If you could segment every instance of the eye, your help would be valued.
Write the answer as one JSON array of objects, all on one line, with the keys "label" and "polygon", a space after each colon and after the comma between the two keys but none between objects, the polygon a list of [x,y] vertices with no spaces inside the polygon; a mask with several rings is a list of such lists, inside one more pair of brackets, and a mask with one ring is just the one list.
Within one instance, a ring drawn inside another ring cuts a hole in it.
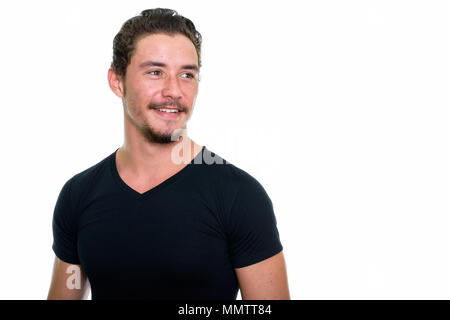
[{"label": "eye", "polygon": [[149,71],[148,74],[155,75],[160,75],[161,71],[157,70],[151,70],[153,71]]},{"label": "eye", "polygon": [[194,78],[194,75],[191,73],[185,72],[187,73],[183,73],[183,75],[187,75],[187,78]]}]

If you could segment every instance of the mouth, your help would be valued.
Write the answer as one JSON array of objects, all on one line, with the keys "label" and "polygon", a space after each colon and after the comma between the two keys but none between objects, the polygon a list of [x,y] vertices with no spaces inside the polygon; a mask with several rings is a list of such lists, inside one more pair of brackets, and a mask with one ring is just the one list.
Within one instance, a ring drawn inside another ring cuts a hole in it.
[{"label": "mouth", "polygon": [[163,118],[166,119],[176,119],[180,116],[182,112],[180,109],[171,107],[164,107],[160,108],[153,108],[152,111],[154,111],[158,116]]}]

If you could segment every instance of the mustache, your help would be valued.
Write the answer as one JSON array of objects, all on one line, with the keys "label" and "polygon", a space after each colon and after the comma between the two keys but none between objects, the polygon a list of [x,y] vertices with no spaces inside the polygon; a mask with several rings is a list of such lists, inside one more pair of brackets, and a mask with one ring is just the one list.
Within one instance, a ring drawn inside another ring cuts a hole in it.
[{"label": "mustache", "polygon": [[177,101],[168,101],[166,102],[158,103],[154,102],[150,102],[148,106],[149,109],[154,109],[164,107],[174,107],[179,109],[183,112],[185,112],[187,109],[188,108]]}]

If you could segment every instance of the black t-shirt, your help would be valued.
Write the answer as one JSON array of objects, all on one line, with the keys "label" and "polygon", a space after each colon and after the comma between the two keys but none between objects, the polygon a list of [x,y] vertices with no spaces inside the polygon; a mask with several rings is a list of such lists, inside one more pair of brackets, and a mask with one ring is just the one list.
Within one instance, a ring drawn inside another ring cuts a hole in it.
[{"label": "black t-shirt", "polygon": [[64,184],[56,202],[53,217],[53,250],[59,259],[72,264],[81,264],[91,284],[92,299],[236,299],[239,287],[234,269],[251,265],[279,253],[282,249],[271,200],[260,183],[253,177],[203,146],[202,151],[185,167],[155,187],[141,194],[130,187],[119,176],[116,165],[116,151],[95,165],[75,175]]}]

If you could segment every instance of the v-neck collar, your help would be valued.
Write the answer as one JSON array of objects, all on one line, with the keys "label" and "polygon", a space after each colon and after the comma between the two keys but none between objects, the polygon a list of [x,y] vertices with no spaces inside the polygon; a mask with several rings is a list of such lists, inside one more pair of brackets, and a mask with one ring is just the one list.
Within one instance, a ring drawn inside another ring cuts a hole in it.
[{"label": "v-neck collar", "polygon": [[171,183],[179,179],[190,171],[194,163],[200,163],[197,158],[201,158],[206,148],[204,145],[201,150],[185,167],[171,176],[154,187],[142,193],[140,193],[132,188],[127,184],[123,181],[118,172],[116,161],[116,155],[119,148],[116,149],[110,156],[110,165],[111,171],[113,178],[119,187],[125,192],[131,196],[136,199],[142,199],[147,197],[148,195],[153,194]]}]

